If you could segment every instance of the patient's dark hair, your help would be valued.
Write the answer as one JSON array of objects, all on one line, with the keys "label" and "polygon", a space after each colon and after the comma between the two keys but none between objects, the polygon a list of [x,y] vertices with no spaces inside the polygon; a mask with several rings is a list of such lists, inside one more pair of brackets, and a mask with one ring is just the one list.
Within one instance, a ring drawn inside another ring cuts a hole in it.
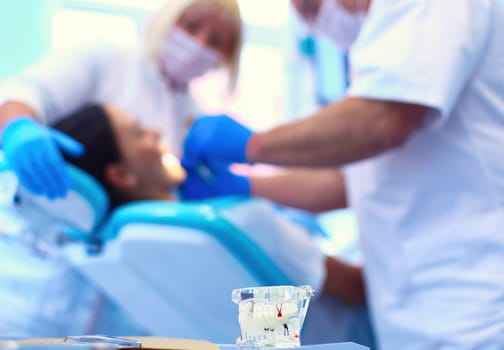
[{"label": "patient's dark hair", "polygon": [[132,200],[109,184],[105,175],[105,169],[108,164],[120,162],[121,156],[112,127],[106,112],[102,106],[96,105],[89,105],[69,115],[52,125],[55,128],[72,137],[82,143],[85,148],[85,152],[83,156],[79,157],[75,157],[64,155],[67,162],[83,170],[99,182],[106,190],[110,200],[110,210],[122,204]]}]

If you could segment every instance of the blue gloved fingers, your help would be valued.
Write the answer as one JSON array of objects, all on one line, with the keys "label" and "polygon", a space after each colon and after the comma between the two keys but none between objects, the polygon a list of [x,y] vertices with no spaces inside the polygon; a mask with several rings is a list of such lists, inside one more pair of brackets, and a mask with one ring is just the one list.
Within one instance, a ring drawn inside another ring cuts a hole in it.
[{"label": "blue gloved fingers", "polygon": [[85,148],[83,144],[71,137],[60,131],[56,129],[50,129],[51,136],[52,136],[58,146],[66,153],[74,157],[79,157],[83,155],[85,151]]},{"label": "blue gloved fingers", "polygon": [[181,166],[186,169],[186,171],[192,170],[196,169],[196,160],[192,157],[184,155],[183,155],[180,161],[181,162]]},{"label": "blue gloved fingers", "polygon": [[45,149],[44,157],[47,161],[43,166],[43,172],[46,174],[45,181],[48,198],[63,198],[66,194],[71,185],[71,181],[66,169],[66,163],[61,153],[60,149],[70,155],[76,157],[82,156],[85,151],[84,145],[73,138],[56,129],[49,129],[49,132],[52,138]]},{"label": "blue gloved fingers", "polygon": [[206,168],[210,171],[211,174],[220,174],[223,172],[229,172],[231,164],[229,162],[217,161],[211,161],[206,163],[205,164]]},{"label": "blue gloved fingers", "polygon": [[205,172],[202,172],[200,168],[196,170],[189,170],[187,179],[181,188],[181,191],[184,198],[189,200],[209,198],[213,197],[235,195],[246,196],[250,195],[250,182],[248,177],[235,174],[230,169],[230,164],[225,162],[213,162],[204,165]]},{"label": "blue gloved fingers", "polygon": [[192,170],[196,169],[197,165],[197,161],[194,155],[187,155],[185,151],[184,154],[181,159],[180,161],[183,168],[185,168],[188,172],[188,170]]},{"label": "blue gloved fingers", "polygon": [[197,153],[199,138],[196,134],[198,133],[199,124],[199,120],[196,120],[191,128],[188,133],[184,141],[183,150],[183,155],[181,160],[181,164],[186,170],[195,169],[197,161],[197,157],[198,151]]},{"label": "blue gloved fingers", "polygon": [[196,200],[204,198],[208,196],[211,191],[209,184],[197,171],[188,170],[187,177],[185,181],[180,188],[181,197],[185,200]]},{"label": "blue gloved fingers", "polygon": [[45,153],[42,158],[45,159],[44,164],[41,164],[42,173],[44,174],[44,182],[46,186],[47,193],[50,198],[63,198],[66,194],[71,184],[69,176],[67,172],[65,162],[58,148],[53,143],[45,149]]},{"label": "blue gloved fingers", "polygon": [[246,151],[247,145],[249,140],[252,135],[252,131],[246,127],[235,120],[227,116],[221,116],[222,120],[220,128],[227,131],[227,145],[223,143],[226,148],[222,153],[224,154],[223,160],[226,160],[230,162],[243,163],[247,163]]},{"label": "blue gloved fingers", "polygon": [[40,149],[38,153],[31,157],[22,157],[13,164],[13,168],[17,175],[21,184],[31,192],[37,195],[46,195],[50,200],[60,197],[64,197],[70,185],[70,179],[66,173],[65,164],[57,148],[52,150],[44,149]]},{"label": "blue gloved fingers", "polygon": [[188,172],[188,178],[182,187],[182,193],[186,199],[205,198],[228,195],[250,195],[250,183],[247,177],[234,174],[229,168],[230,164],[236,162],[246,162],[246,149],[248,141],[253,134],[250,130],[227,115],[199,117],[189,132],[184,144],[184,154],[181,163]]},{"label": "blue gloved fingers", "polygon": [[33,160],[29,158],[19,157],[18,161],[11,164],[12,168],[17,175],[19,181],[21,185],[31,192],[37,195],[43,194],[43,186],[41,181],[37,174],[32,171]]},{"label": "blue gloved fingers", "polygon": [[21,157],[13,164],[14,169],[19,179],[21,184],[34,194],[39,195],[44,195],[52,200],[58,197],[63,197],[68,189],[70,182],[65,170],[63,160],[58,150],[52,142],[47,141],[39,148],[38,152],[31,156]]},{"label": "blue gloved fingers", "polygon": [[192,180],[188,178],[188,182],[183,185],[182,184],[181,190],[182,198],[185,200],[196,200],[200,199],[197,194],[200,192],[195,188],[195,185],[194,180]]},{"label": "blue gloved fingers", "polygon": [[26,116],[22,116],[11,121],[4,129],[2,136],[3,149],[8,162],[17,175],[21,184],[27,189],[35,194],[41,194],[53,199],[67,193],[70,183],[59,147],[71,154],[76,155],[82,154],[84,147],[76,141],[60,132],[55,131]]},{"label": "blue gloved fingers", "polygon": [[207,164],[207,166],[211,173],[215,182],[218,181],[217,188],[219,195],[232,195],[249,196],[251,191],[249,178],[247,176],[239,175],[235,173],[231,170],[231,164],[226,162],[211,162]]},{"label": "blue gloved fingers", "polygon": [[[44,195],[50,199],[56,198],[56,193],[55,186],[47,171],[49,161],[48,160],[46,149],[41,149],[32,157],[25,157],[20,159],[20,163],[28,170],[22,174],[24,175],[18,177],[38,190],[32,192],[35,194],[40,195]],[[30,190],[30,187],[26,188]]]},{"label": "blue gloved fingers", "polygon": [[198,118],[189,132],[184,143],[184,154],[182,160],[182,164],[186,167],[194,168],[198,162],[220,161],[231,162],[246,162],[245,150],[247,141],[252,134],[250,130],[242,125],[232,118],[226,115],[220,115],[216,116],[206,116]]},{"label": "blue gloved fingers", "polygon": [[195,168],[197,161],[197,152],[195,152],[191,134],[189,134],[185,141],[184,146],[184,150],[183,155],[181,159],[181,164],[186,170],[195,169]]},{"label": "blue gloved fingers", "polygon": [[184,142],[184,153],[181,162],[182,166],[187,169],[195,169],[196,166],[200,161],[202,150],[210,135],[213,131],[205,126],[207,119],[208,118],[203,118],[196,120],[194,124],[190,130]]},{"label": "blue gloved fingers", "polygon": [[59,198],[63,198],[66,194],[71,185],[71,181],[66,169],[66,164],[61,153],[60,149],[73,156],[81,156],[85,150],[83,145],[76,140],[60,131],[55,129],[48,129],[51,139],[47,141],[46,146],[43,151],[41,149],[41,159],[45,161],[39,165],[40,172],[42,176],[44,183],[45,194],[51,199]]}]

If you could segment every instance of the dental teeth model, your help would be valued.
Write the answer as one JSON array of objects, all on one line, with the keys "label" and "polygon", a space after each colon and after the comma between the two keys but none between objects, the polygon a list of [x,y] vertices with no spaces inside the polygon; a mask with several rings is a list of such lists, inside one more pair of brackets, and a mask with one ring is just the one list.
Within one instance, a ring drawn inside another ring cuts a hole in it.
[{"label": "dental teeth model", "polygon": [[238,318],[241,334],[236,343],[241,350],[250,349],[260,349],[264,347],[281,348],[291,348],[300,346],[300,334],[309,304],[310,299],[314,294],[313,287],[306,285],[297,287],[293,286],[282,286],[258,287],[235,289],[232,293],[232,300],[238,304]]},{"label": "dental teeth model", "polygon": [[297,343],[299,338],[299,310],[296,302],[286,302],[274,304],[270,303],[247,302],[239,305],[239,322],[241,331],[245,338],[253,341],[262,343],[266,346],[272,346],[278,343]]}]

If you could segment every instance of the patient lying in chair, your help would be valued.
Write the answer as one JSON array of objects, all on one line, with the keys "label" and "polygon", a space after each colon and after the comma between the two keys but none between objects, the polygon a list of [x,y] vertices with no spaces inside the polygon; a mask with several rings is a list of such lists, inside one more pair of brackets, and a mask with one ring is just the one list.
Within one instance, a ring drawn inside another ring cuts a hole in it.
[{"label": "patient lying in chair", "polygon": [[[99,106],[95,105],[84,108],[54,125],[54,127],[82,142],[86,148],[86,154],[80,158],[68,158],[69,162],[85,171],[101,183],[107,191],[111,201],[111,207],[115,208],[129,202],[144,200],[159,200],[174,201],[178,200],[176,190],[185,180],[186,172],[178,161],[160,141],[159,133],[145,128],[125,111],[113,106]],[[281,236],[285,244],[284,251],[288,250],[290,243],[303,246],[304,254],[289,257],[291,266],[283,266],[304,283],[313,285],[319,293],[336,298],[344,303],[353,304],[365,304],[365,295],[363,281],[360,268],[343,262],[331,256],[324,256],[313,239],[293,223],[286,223],[282,228]],[[250,218],[251,223],[264,220],[267,215],[281,215],[271,210],[265,200],[260,203],[256,212],[257,216]],[[235,214],[241,209],[237,208]]]},{"label": "patient lying in chair", "polygon": [[[175,189],[182,184],[187,174],[175,157],[169,153],[167,146],[162,144],[158,132],[144,127],[125,111],[113,106],[90,106],[79,111],[53,126],[82,142],[86,148],[86,154],[80,158],[69,158],[68,161],[90,174],[105,187],[111,200],[111,208],[133,201],[140,200],[163,200],[172,201],[177,200]],[[342,262],[332,257],[325,257],[326,272],[322,291],[350,303],[365,303],[364,288],[360,268]]]}]

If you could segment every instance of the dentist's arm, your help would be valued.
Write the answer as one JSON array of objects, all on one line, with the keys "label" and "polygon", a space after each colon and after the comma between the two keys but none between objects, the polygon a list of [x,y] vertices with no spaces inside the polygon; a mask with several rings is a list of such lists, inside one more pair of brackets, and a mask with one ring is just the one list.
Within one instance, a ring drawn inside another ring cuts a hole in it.
[{"label": "dentist's arm", "polygon": [[317,213],[337,209],[346,208],[347,204],[344,179],[342,174],[336,169],[291,169],[282,174],[265,176],[254,176],[250,177],[250,186],[252,195],[269,199],[283,205],[297,208]]},{"label": "dentist's arm", "polygon": [[0,108],[0,144],[7,160],[17,175],[22,185],[32,193],[43,195],[51,199],[62,197],[67,193],[70,183],[62,154],[64,152],[72,156],[80,156],[84,151],[82,145],[65,135],[44,125],[41,121],[49,123],[80,108],[89,101],[99,82],[100,74],[111,58],[99,48],[85,48],[65,52],[53,52],[25,70],[20,76],[3,82],[0,91],[0,100],[7,101]]},{"label": "dentist's arm", "polygon": [[336,169],[288,169],[280,174],[263,176],[259,175],[253,175],[249,177],[235,174],[226,166],[220,167],[213,166],[209,169],[212,174],[211,179],[203,177],[197,172],[189,170],[187,179],[180,189],[180,194],[184,200],[199,200],[213,197],[234,195],[243,196],[251,195],[272,200],[280,204],[316,213],[329,210],[345,208],[347,204],[343,175]]},{"label": "dentist's arm", "polygon": [[366,301],[366,293],[362,267],[347,263],[335,257],[327,256],[325,261],[326,271],[326,278],[324,283],[323,292],[325,294],[335,296],[340,300],[350,304],[364,304]]},{"label": "dentist's arm", "polygon": [[348,98],[327,106],[308,118],[282,125],[266,132],[253,134],[247,142],[246,153],[246,159],[250,162],[257,162],[289,166],[338,166],[374,156],[396,147],[401,146],[422,124],[427,107],[412,104],[357,98]]},{"label": "dentist's arm", "polygon": [[34,110],[30,106],[25,103],[16,101],[8,101],[0,105],[0,134],[1,134],[5,126],[11,121],[15,119],[20,115],[23,115],[34,119],[38,119]]},{"label": "dentist's arm", "polygon": [[191,129],[185,141],[183,162],[189,167],[195,167],[200,162],[206,163],[215,161],[232,162],[264,163],[287,166],[338,166],[371,157],[401,145],[421,126],[428,108],[420,105],[360,98],[345,98],[326,107],[304,119],[282,125],[266,132],[254,133],[246,127],[226,116],[200,118]]}]

